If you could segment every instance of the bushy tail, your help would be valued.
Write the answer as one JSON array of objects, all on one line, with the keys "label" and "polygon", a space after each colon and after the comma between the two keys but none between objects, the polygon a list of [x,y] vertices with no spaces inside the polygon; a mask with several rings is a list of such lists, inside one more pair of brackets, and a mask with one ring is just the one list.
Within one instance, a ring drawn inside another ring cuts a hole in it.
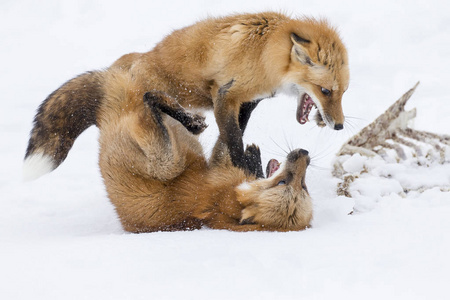
[{"label": "bushy tail", "polygon": [[30,137],[25,157],[23,173],[25,180],[32,180],[52,171],[56,168],[63,162],[77,137],[85,130],[92,125],[96,125],[97,114],[101,103],[104,97],[104,92],[103,88],[104,80],[103,72],[99,71],[93,71],[78,76],[68,81],[58,89],[48,96],[46,100],[40,106],[34,120],[34,124]]}]

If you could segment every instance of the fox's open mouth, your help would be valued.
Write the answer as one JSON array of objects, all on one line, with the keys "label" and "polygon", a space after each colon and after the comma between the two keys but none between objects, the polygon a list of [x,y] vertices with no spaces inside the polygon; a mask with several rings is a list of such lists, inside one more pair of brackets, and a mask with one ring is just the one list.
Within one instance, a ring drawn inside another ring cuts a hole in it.
[{"label": "fox's open mouth", "polygon": [[271,177],[280,167],[281,164],[275,159],[272,159],[268,162],[266,170],[266,174],[267,178]]},{"label": "fox's open mouth", "polygon": [[306,93],[304,93],[301,97],[301,99],[297,109],[297,115],[296,113],[297,120],[299,123],[303,125],[309,121],[309,114],[313,106],[317,108],[316,104],[314,102],[310,96]]}]

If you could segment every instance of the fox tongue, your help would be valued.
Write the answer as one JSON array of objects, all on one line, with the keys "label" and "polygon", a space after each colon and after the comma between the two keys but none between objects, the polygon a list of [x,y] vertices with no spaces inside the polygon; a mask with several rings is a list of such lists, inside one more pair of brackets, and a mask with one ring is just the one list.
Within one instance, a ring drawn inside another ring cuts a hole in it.
[{"label": "fox tongue", "polygon": [[297,121],[302,125],[309,121],[308,117],[311,110],[314,105],[313,101],[309,95],[305,93],[300,102],[297,109]]},{"label": "fox tongue", "polygon": [[280,167],[280,163],[275,159],[271,159],[268,163],[267,165],[266,172],[267,178],[271,177],[279,168]]}]

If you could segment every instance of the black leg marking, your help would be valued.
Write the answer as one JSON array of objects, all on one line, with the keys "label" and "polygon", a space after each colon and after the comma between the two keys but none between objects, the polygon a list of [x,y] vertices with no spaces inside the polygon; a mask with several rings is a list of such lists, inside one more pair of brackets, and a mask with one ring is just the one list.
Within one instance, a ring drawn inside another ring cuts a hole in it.
[{"label": "black leg marking", "polygon": [[225,134],[222,138],[224,142],[227,146],[229,150],[231,160],[234,166],[238,167],[244,170],[247,170],[246,161],[245,161],[243,144],[241,131],[236,120],[234,116],[231,116],[227,121],[225,127],[225,131],[224,129]]},{"label": "black leg marking", "polygon": [[[147,92],[144,96],[144,101],[151,102],[150,106],[152,105],[156,107],[166,114],[178,121],[189,131],[194,134],[198,134],[202,132],[206,129],[208,125],[204,122],[205,118],[199,115],[188,113],[180,104],[175,107],[170,106],[164,101],[162,96],[152,92]],[[168,98],[169,96],[164,95]]]},{"label": "black leg marking", "polygon": [[[231,114],[232,115],[224,115],[224,122],[218,122],[220,133],[219,140],[228,148],[230,156],[231,161],[234,166],[242,169],[247,171],[246,161],[244,155],[244,150],[242,138],[242,133],[239,127],[238,121],[235,116]],[[221,86],[218,91],[218,105],[222,105],[225,100],[225,97],[231,87],[234,83],[234,78],[227,83]],[[224,113],[230,113],[225,111],[224,111]]]},{"label": "black leg marking", "polygon": [[158,106],[164,114],[165,113],[181,123],[187,130],[194,134],[199,134],[206,129],[208,125],[204,121],[205,117],[198,115],[189,113],[183,109],[174,109],[166,105],[162,104]]},{"label": "black leg marking", "polygon": [[160,109],[159,110],[158,104],[161,100],[160,98],[152,93],[146,93],[144,96],[144,101],[149,107],[155,119],[157,125],[161,130],[165,140],[169,143],[170,143],[170,137],[167,129],[163,122]]},{"label": "black leg marking", "polygon": [[[246,127],[252,112],[262,99],[258,99],[254,101],[241,104],[237,121],[235,115],[228,115],[225,124],[222,123],[223,129],[219,138],[228,148],[232,164],[236,167],[243,169],[248,175],[254,175],[258,178],[263,178],[264,176],[261,161],[261,156],[259,148],[255,145],[248,146],[245,153],[242,138]],[[233,79],[218,89],[218,102],[223,103],[225,95],[234,83],[234,79]]]},{"label": "black leg marking", "polygon": [[[231,160],[234,166],[243,169],[246,173],[254,175],[258,177],[264,177],[263,173],[259,148],[254,145],[247,147],[245,153],[242,139],[244,132],[252,112],[262,99],[258,99],[254,101],[241,104],[237,121],[235,115],[228,116],[221,132],[220,138],[227,147],[228,148]],[[218,92],[219,102],[225,101],[224,98],[228,91],[234,83],[234,78],[227,83],[219,88]]]},{"label": "black leg marking", "polygon": [[262,99],[258,99],[251,102],[246,102],[241,104],[239,115],[239,126],[243,135],[251,115],[251,114],[256,107]]},{"label": "black leg marking", "polygon": [[246,160],[247,168],[250,173],[255,175],[258,178],[264,178],[264,176],[261,159],[261,153],[259,147],[254,144],[250,145],[247,145],[247,147],[244,153],[245,158]]}]

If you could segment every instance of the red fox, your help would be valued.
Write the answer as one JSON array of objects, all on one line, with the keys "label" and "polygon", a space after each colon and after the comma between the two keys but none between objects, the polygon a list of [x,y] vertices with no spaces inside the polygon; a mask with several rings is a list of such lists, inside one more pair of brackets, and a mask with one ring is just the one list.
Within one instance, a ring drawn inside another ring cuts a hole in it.
[{"label": "red fox", "polygon": [[[50,95],[41,105],[36,115],[25,157],[25,169],[36,171],[29,177],[37,177],[54,169],[64,160],[78,135],[91,125],[98,125],[100,107],[112,105],[104,102],[112,100],[106,97],[112,84],[110,73],[125,73],[134,80],[136,92],[141,99],[146,91],[161,91],[187,109],[192,108],[213,109],[222,139],[229,151],[233,165],[248,171],[242,138],[244,127],[251,112],[261,99],[272,97],[281,91],[295,96],[298,100],[296,118],[301,125],[308,122],[311,107],[318,107],[316,121],[321,127],[326,125],[336,130],[343,129],[344,117],[341,104],[343,93],[348,89],[349,77],[348,59],[346,49],[336,31],[326,21],[309,18],[294,19],[280,13],[266,12],[253,14],[241,14],[203,20],[193,25],[173,32],[147,53],[132,53],[123,56],[105,70],[88,72],[68,81]],[[233,85],[222,100],[218,98],[215,89],[231,81]]]},{"label": "red fox", "polygon": [[[209,162],[205,158],[202,148],[195,136],[205,128],[202,117],[190,114],[179,106],[174,99],[157,92],[147,92],[142,102],[140,95],[131,91],[125,95],[119,91],[117,101],[112,106],[99,108],[101,117],[98,121],[100,132],[100,169],[110,198],[116,209],[125,230],[132,232],[149,232],[154,231],[195,229],[205,225],[214,229],[226,229],[236,231],[266,230],[271,231],[286,231],[301,230],[309,227],[312,216],[312,203],[305,184],[306,169],[310,161],[307,150],[298,149],[290,152],[285,163],[280,168],[276,161],[269,162],[267,170],[268,179],[256,178],[263,175],[259,149],[254,145],[248,146],[244,153],[251,166],[252,175],[247,174],[242,169],[232,165],[228,150],[223,140],[223,133],[220,134]],[[218,90],[218,99],[225,97],[232,83]],[[119,101],[124,97],[128,98],[126,103],[134,103],[123,110],[124,104]],[[111,90],[121,86],[117,83]],[[128,81],[125,86],[133,86]]]}]

